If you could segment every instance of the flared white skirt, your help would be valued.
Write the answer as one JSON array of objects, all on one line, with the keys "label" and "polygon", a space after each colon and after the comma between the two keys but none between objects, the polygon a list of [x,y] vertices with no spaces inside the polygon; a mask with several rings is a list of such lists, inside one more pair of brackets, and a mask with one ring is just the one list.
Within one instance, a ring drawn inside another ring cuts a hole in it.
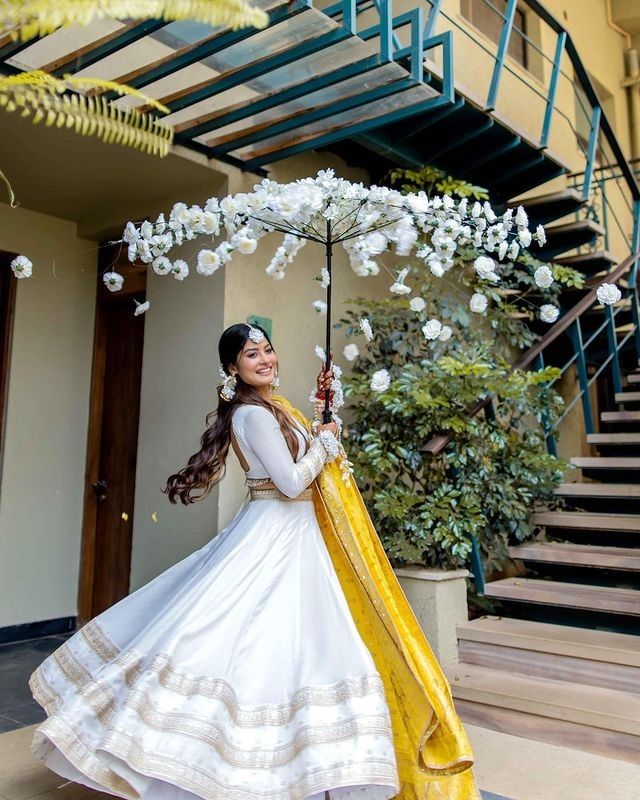
[{"label": "flared white skirt", "polygon": [[320,532],[311,501],[248,500],[227,528],[210,542],[89,622],[41,664],[29,681],[34,696],[49,716],[35,731],[31,749],[51,769],[70,780],[131,800],[257,800],[388,800],[399,791],[389,715],[382,682],[356,628]]}]

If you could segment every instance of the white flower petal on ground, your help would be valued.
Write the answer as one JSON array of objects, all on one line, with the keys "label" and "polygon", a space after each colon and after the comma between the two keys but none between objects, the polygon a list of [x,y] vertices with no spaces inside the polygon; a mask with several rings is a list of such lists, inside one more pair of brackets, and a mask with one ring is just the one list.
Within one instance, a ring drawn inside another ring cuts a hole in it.
[{"label": "white flower petal on ground", "polygon": [[32,262],[25,255],[19,255],[11,261],[10,266],[16,278],[21,279],[31,277],[32,273]]},{"label": "white flower petal on ground", "polygon": [[218,253],[212,250],[202,250],[198,253],[197,260],[196,270],[200,275],[207,276],[212,276],[220,267],[222,262]]},{"label": "white flower petal on ground", "polygon": [[549,304],[543,304],[540,309],[540,319],[547,323],[554,323],[558,318],[560,313],[560,309],[553,305]]},{"label": "white flower petal on ground", "polygon": [[479,256],[474,260],[474,265],[476,272],[481,279],[488,280],[495,282],[501,280],[495,271],[495,264],[494,260],[486,256]]},{"label": "white flower petal on ground", "polygon": [[150,301],[146,301],[142,303],[136,301],[136,307],[134,312],[134,316],[139,316],[145,313],[150,307]]},{"label": "white flower petal on ground", "polygon": [[539,266],[534,273],[534,279],[537,286],[541,288],[549,288],[554,282],[554,277],[551,269],[547,266]]},{"label": "white flower petal on ground", "polygon": [[352,362],[360,355],[358,346],[354,343],[349,343],[344,347],[343,351],[343,355],[347,361]]},{"label": "white flower petal on ground", "polygon": [[472,312],[477,313],[483,313],[487,310],[488,304],[488,299],[484,294],[480,293],[474,293],[470,299],[469,303],[469,307]]},{"label": "white flower petal on ground", "polygon": [[438,341],[447,341],[451,338],[453,331],[451,327],[447,325],[443,325],[440,333],[438,337]]},{"label": "white flower petal on ground", "polygon": [[112,271],[106,272],[103,276],[103,282],[106,287],[109,291],[114,292],[120,291],[123,285],[124,281],[124,277],[118,273]]},{"label": "white flower petal on ground", "polygon": [[172,273],[175,279],[181,281],[185,279],[189,274],[189,269],[188,265],[184,260],[178,259],[173,263],[172,268]]},{"label": "white flower petal on ground", "polygon": [[327,303],[321,300],[314,300],[312,304],[315,311],[322,316],[326,316],[327,312]]},{"label": "white flower petal on ground", "polygon": [[433,319],[428,320],[426,324],[422,326],[422,330],[423,334],[427,340],[433,340],[437,339],[442,331],[443,327],[442,323],[438,319],[433,318]]},{"label": "white flower petal on ground", "polygon": [[368,318],[361,318],[359,321],[360,328],[362,331],[367,341],[372,341],[374,334],[370,323]]},{"label": "white flower petal on ground", "polygon": [[409,305],[411,310],[417,312],[421,312],[425,309],[426,305],[425,300],[421,297],[414,297],[410,300]]},{"label": "white flower petal on ground", "polygon": [[390,375],[386,369],[381,369],[372,374],[370,384],[370,388],[375,392],[380,393],[387,390],[389,388],[391,381]]},{"label": "white flower petal on ground", "polygon": [[621,299],[622,295],[620,289],[615,284],[603,283],[598,288],[596,291],[597,300],[604,305],[613,305]]}]

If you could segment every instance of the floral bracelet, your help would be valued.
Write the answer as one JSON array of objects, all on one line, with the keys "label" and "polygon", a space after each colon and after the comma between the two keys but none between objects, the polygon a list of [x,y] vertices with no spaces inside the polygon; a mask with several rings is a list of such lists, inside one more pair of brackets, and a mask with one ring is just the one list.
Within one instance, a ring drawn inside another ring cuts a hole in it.
[{"label": "floral bracelet", "polygon": [[340,451],[338,439],[328,430],[321,430],[317,436],[329,456],[329,460],[332,460],[338,457]]}]

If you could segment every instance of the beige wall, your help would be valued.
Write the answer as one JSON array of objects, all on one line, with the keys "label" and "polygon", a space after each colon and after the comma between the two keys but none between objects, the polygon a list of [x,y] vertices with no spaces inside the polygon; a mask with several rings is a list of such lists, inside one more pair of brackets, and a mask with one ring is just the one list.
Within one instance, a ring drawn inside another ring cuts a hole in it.
[{"label": "beige wall", "polygon": [[76,607],[94,312],[96,243],[77,238],[75,224],[3,204],[0,208],[0,249],[27,255],[34,262],[34,278],[18,282],[10,371],[4,463],[0,501],[0,627],[22,623],[76,615]]}]

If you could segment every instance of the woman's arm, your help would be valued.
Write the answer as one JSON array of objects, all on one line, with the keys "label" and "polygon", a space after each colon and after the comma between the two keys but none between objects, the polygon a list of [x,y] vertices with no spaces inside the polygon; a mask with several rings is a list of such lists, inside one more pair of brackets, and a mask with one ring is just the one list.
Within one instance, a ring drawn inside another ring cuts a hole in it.
[{"label": "woman's arm", "polygon": [[[267,409],[260,406],[254,406],[246,414],[244,422],[244,438],[249,446],[257,456],[277,488],[288,497],[295,498],[310,484],[320,472],[325,463],[336,456],[329,454],[320,437],[314,436],[306,454],[297,463],[293,459],[277,420]],[[329,436],[334,438],[332,434],[325,431],[323,437]]]}]

